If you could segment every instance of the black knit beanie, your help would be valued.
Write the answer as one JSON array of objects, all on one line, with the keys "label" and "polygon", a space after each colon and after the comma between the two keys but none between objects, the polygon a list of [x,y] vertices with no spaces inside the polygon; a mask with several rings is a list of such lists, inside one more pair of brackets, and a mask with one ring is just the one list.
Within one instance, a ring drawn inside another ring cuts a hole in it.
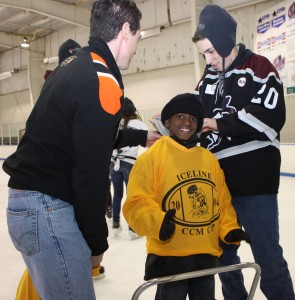
[{"label": "black knit beanie", "polygon": [[185,94],[180,94],[171,99],[164,107],[161,113],[161,119],[162,123],[163,123],[174,115],[180,113],[184,113],[189,114],[197,118],[198,122],[197,133],[201,130],[203,123],[203,110],[201,104],[197,95],[190,93],[183,93]]},{"label": "black knit beanie", "polygon": [[69,39],[62,44],[61,45],[58,52],[59,62],[60,63],[67,58],[71,56],[76,53],[78,49],[82,49],[81,48],[80,44],[79,44],[75,41],[71,39]]},{"label": "black knit beanie", "polygon": [[194,37],[200,35],[208,39],[212,44],[215,49],[221,57],[225,58],[229,55],[233,48],[236,44],[236,30],[237,24],[235,20],[222,8],[216,5],[208,5],[203,8],[200,14],[199,19],[199,24],[195,33]]}]

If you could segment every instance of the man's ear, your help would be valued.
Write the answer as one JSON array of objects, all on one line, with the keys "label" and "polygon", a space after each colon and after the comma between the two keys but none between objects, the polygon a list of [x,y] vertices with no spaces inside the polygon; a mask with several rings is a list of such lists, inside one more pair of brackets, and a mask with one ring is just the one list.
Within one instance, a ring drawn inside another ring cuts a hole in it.
[{"label": "man's ear", "polygon": [[122,27],[122,31],[123,37],[126,42],[129,40],[131,30],[130,32],[130,26],[128,22],[125,22]]}]

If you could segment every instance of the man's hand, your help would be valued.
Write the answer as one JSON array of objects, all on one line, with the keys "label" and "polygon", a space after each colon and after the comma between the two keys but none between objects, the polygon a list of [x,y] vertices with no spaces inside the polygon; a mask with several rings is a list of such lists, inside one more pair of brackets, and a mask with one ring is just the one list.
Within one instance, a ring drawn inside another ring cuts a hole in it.
[{"label": "man's hand", "polygon": [[148,131],[147,140],[146,147],[150,147],[162,136],[156,131]]},{"label": "man's hand", "polygon": [[102,263],[103,256],[103,252],[101,255],[95,256],[91,256],[90,260],[91,258],[92,267],[96,267],[96,266],[100,265],[101,261]]},{"label": "man's hand", "polygon": [[216,119],[206,118],[204,118],[203,121],[203,126],[201,130],[201,134],[202,133],[209,131],[218,131],[218,129]]}]

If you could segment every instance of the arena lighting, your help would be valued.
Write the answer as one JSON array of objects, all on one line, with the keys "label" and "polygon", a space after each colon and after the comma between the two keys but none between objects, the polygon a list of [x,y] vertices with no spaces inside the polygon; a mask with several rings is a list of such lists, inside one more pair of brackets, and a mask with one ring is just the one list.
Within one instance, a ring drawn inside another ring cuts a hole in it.
[{"label": "arena lighting", "polygon": [[26,48],[30,47],[30,46],[27,41],[28,41],[27,37],[24,37],[23,42],[22,44],[21,42],[21,47]]},{"label": "arena lighting", "polygon": [[160,35],[161,31],[161,29],[159,26],[154,28],[141,31],[141,39],[143,39],[155,36]]}]

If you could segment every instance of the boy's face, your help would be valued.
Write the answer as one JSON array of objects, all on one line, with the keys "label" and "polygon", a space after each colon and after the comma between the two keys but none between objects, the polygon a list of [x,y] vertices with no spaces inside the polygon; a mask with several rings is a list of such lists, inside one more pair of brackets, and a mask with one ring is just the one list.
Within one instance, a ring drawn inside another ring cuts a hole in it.
[{"label": "boy's face", "polygon": [[165,127],[169,129],[170,136],[175,135],[178,139],[183,140],[185,141],[190,139],[196,132],[198,124],[198,122],[197,118],[191,115],[184,113],[178,113],[174,115],[169,119],[165,121]]}]

